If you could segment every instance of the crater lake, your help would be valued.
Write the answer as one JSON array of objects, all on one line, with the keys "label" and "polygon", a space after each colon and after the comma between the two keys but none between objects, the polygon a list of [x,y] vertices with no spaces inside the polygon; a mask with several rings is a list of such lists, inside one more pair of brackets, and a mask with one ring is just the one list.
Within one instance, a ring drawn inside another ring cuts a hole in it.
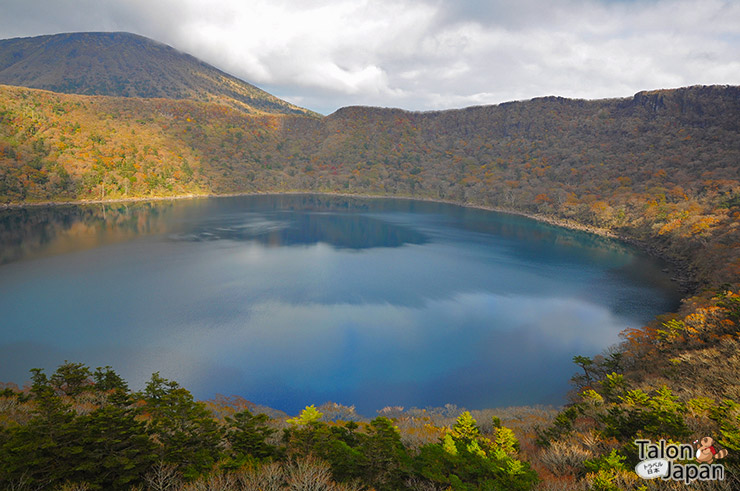
[{"label": "crater lake", "polygon": [[230,394],[294,414],[307,405],[330,401],[355,407],[367,417],[385,406],[423,407],[453,404],[471,409],[565,402],[569,378],[579,369],[571,362],[574,355],[594,356],[619,341],[620,330],[642,326],[658,314],[676,309],[681,295],[660,261],[617,241],[516,216],[439,203],[397,199],[365,199],[320,195],[268,195],[77,206],[34,207],[0,210],[0,381],[22,384],[30,380],[30,368],[44,368],[49,373],[66,360],[95,367],[110,365],[137,391],[155,373],[178,382],[200,399]]}]

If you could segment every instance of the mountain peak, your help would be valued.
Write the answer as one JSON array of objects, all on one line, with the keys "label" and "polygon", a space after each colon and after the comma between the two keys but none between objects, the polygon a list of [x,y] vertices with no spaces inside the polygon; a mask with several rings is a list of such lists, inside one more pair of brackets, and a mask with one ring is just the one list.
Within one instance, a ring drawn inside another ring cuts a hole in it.
[{"label": "mountain peak", "polygon": [[314,115],[310,111],[291,104],[170,46],[139,35],[125,32],[80,32],[0,40],[0,84],[21,86],[74,94],[150,98],[188,99],[225,104],[248,113],[270,113]]}]

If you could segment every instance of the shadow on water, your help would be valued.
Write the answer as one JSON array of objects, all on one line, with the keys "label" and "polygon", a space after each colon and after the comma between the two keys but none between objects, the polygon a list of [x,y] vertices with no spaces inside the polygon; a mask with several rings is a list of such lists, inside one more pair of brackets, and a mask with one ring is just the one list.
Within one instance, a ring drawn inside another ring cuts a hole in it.
[{"label": "shadow on water", "polygon": [[181,241],[232,240],[237,241],[254,241],[269,247],[275,247],[324,243],[338,249],[366,249],[380,247],[398,247],[408,244],[423,244],[428,241],[424,234],[410,228],[392,224],[381,220],[361,215],[344,216],[327,212],[301,212],[245,213],[236,216],[222,217],[185,233],[170,236],[170,240]]},{"label": "shadow on water", "polygon": [[44,207],[0,210],[0,264],[89,249],[152,235],[167,235],[173,241],[195,241],[218,240],[253,241],[269,246],[309,245],[324,243],[340,249],[363,249],[379,247],[398,247],[407,244],[424,244],[428,239],[415,229],[361,214],[369,211],[398,210],[398,206],[408,202],[392,200],[396,204],[379,202],[380,207],[368,201],[341,197],[303,195],[253,196],[229,198]]},{"label": "shadow on water", "polygon": [[308,404],[331,400],[356,406],[367,414],[385,405],[440,405],[450,402],[478,408],[505,404],[560,403],[573,370],[571,360],[575,354],[595,354],[617,340],[619,332],[676,306],[660,265],[621,243],[523,218],[431,202],[308,195],[265,196],[36,208],[0,211],[0,361],[0,381],[24,382],[29,367],[51,368],[67,359],[95,366],[113,365],[131,384],[141,386],[156,370],[192,389],[197,397],[212,397],[214,392],[237,394],[293,412]]}]

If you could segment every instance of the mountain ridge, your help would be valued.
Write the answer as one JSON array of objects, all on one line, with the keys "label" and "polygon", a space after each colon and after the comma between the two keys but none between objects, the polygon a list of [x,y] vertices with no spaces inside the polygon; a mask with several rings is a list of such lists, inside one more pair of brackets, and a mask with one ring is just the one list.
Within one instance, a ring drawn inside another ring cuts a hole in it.
[{"label": "mountain ridge", "polygon": [[0,40],[0,84],[21,86],[71,94],[177,99],[191,99],[228,105],[248,113],[272,113],[317,116],[312,111],[293,105],[173,47],[139,35],[123,32],[78,32]]},{"label": "mountain ridge", "polygon": [[[96,88],[89,78],[84,86],[93,92],[138,90],[127,97],[68,94],[0,85],[0,203],[121,199],[185,195],[276,192],[316,192],[395,196],[441,200],[552,217],[651,241],[675,257],[689,257],[715,239],[728,243],[734,240],[740,195],[738,164],[740,157],[740,86],[701,86],[640,91],[631,97],[590,100],[551,96],[491,105],[425,112],[351,105],[322,118],[301,112],[263,112],[244,105],[215,90],[198,92],[186,70],[204,70],[205,64],[166,45],[126,33],[77,33],[0,41],[0,79],[12,73],[40,78],[29,69],[53,54],[67,53],[78,68],[94,55],[111,65],[117,38],[142,44],[140,66],[170,58],[186,64],[161,77],[131,77],[139,86]],[[701,284],[736,279],[733,263],[740,249],[716,243],[697,276]],[[64,43],[44,51],[38,43]],[[178,79],[174,86],[157,86],[157,82]],[[170,95],[171,88],[179,98],[138,98]],[[149,61],[144,60],[146,48],[156,52]],[[93,41],[104,44],[100,51],[89,47]],[[148,83],[161,92],[146,93]],[[85,49],[74,53],[82,38]],[[168,70],[167,62],[156,70]]]}]

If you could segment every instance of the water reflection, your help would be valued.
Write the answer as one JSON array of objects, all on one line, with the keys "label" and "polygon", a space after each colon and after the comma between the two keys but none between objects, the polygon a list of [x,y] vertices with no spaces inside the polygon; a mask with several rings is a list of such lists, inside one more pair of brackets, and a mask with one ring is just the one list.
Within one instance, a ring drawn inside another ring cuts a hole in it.
[{"label": "water reflection", "polygon": [[343,215],[327,212],[311,212],[299,211],[289,212],[282,211],[269,213],[256,213],[248,212],[230,216],[219,216],[217,220],[211,220],[183,233],[169,236],[172,241],[200,241],[221,240],[254,241],[272,247],[326,243],[336,248],[363,249],[378,247],[397,247],[407,244],[424,244],[427,240],[423,234],[411,228],[396,225],[364,215]]},{"label": "water reflection", "polygon": [[328,400],[354,405],[367,415],[386,405],[424,406],[451,403],[469,407],[562,402],[575,354],[596,354],[617,340],[618,333],[676,306],[677,295],[658,264],[620,244],[510,216],[438,204],[398,200],[361,200],[316,196],[254,197],[146,204],[18,210],[0,214],[4,264],[0,268],[0,380],[22,383],[33,366],[50,370],[67,359],[94,366],[112,365],[137,389],[156,371],[181,382],[203,399],[218,393],[235,394],[294,413],[303,406]]},{"label": "water reflection", "polygon": [[84,250],[133,239],[139,236],[162,233],[170,229],[172,222],[177,220],[178,213],[184,211],[182,207],[170,202],[141,202],[143,203],[80,206],[30,207],[29,208],[0,210],[0,264],[19,260]]},{"label": "water reflection", "polygon": [[497,215],[497,220],[490,220],[491,212],[438,203],[407,200],[372,200],[316,195],[277,195],[195,200],[121,203],[80,206],[34,207],[19,209],[0,210],[0,265],[18,260],[88,249],[148,235],[169,234],[172,240],[192,241],[213,240],[254,240],[267,245],[305,245],[323,242],[339,248],[359,249],[377,247],[395,247],[407,244],[424,244],[428,239],[417,227],[431,216],[434,228],[441,222],[452,231],[456,229],[471,233],[465,239],[472,242],[486,241],[492,236],[516,244],[515,255],[556,254],[560,251],[578,249],[580,254],[587,254],[595,260],[601,260],[607,255],[624,257],[624,245],[590,234],[567,230],[512,215]]},{"label": "water reflection", "polygon": [[[307,195],[285,195],[281,196],[256,196],[231,198],[102,204],[78,206],[35,207],[0,210],[0,264],[26,259],[83,250],[126,241],[143,236],[167,234],[175,241],[230,240],[254,240],[267,245],[307,245],[322,242],[339,248],[360,249],[376,247],[397,247],[406,244],[423,244],[426,240],[423,234],[413,229],[363,215],[372,208],[370,201],[339,197]],[[409,202],[390,200],[403,207]]]}]

